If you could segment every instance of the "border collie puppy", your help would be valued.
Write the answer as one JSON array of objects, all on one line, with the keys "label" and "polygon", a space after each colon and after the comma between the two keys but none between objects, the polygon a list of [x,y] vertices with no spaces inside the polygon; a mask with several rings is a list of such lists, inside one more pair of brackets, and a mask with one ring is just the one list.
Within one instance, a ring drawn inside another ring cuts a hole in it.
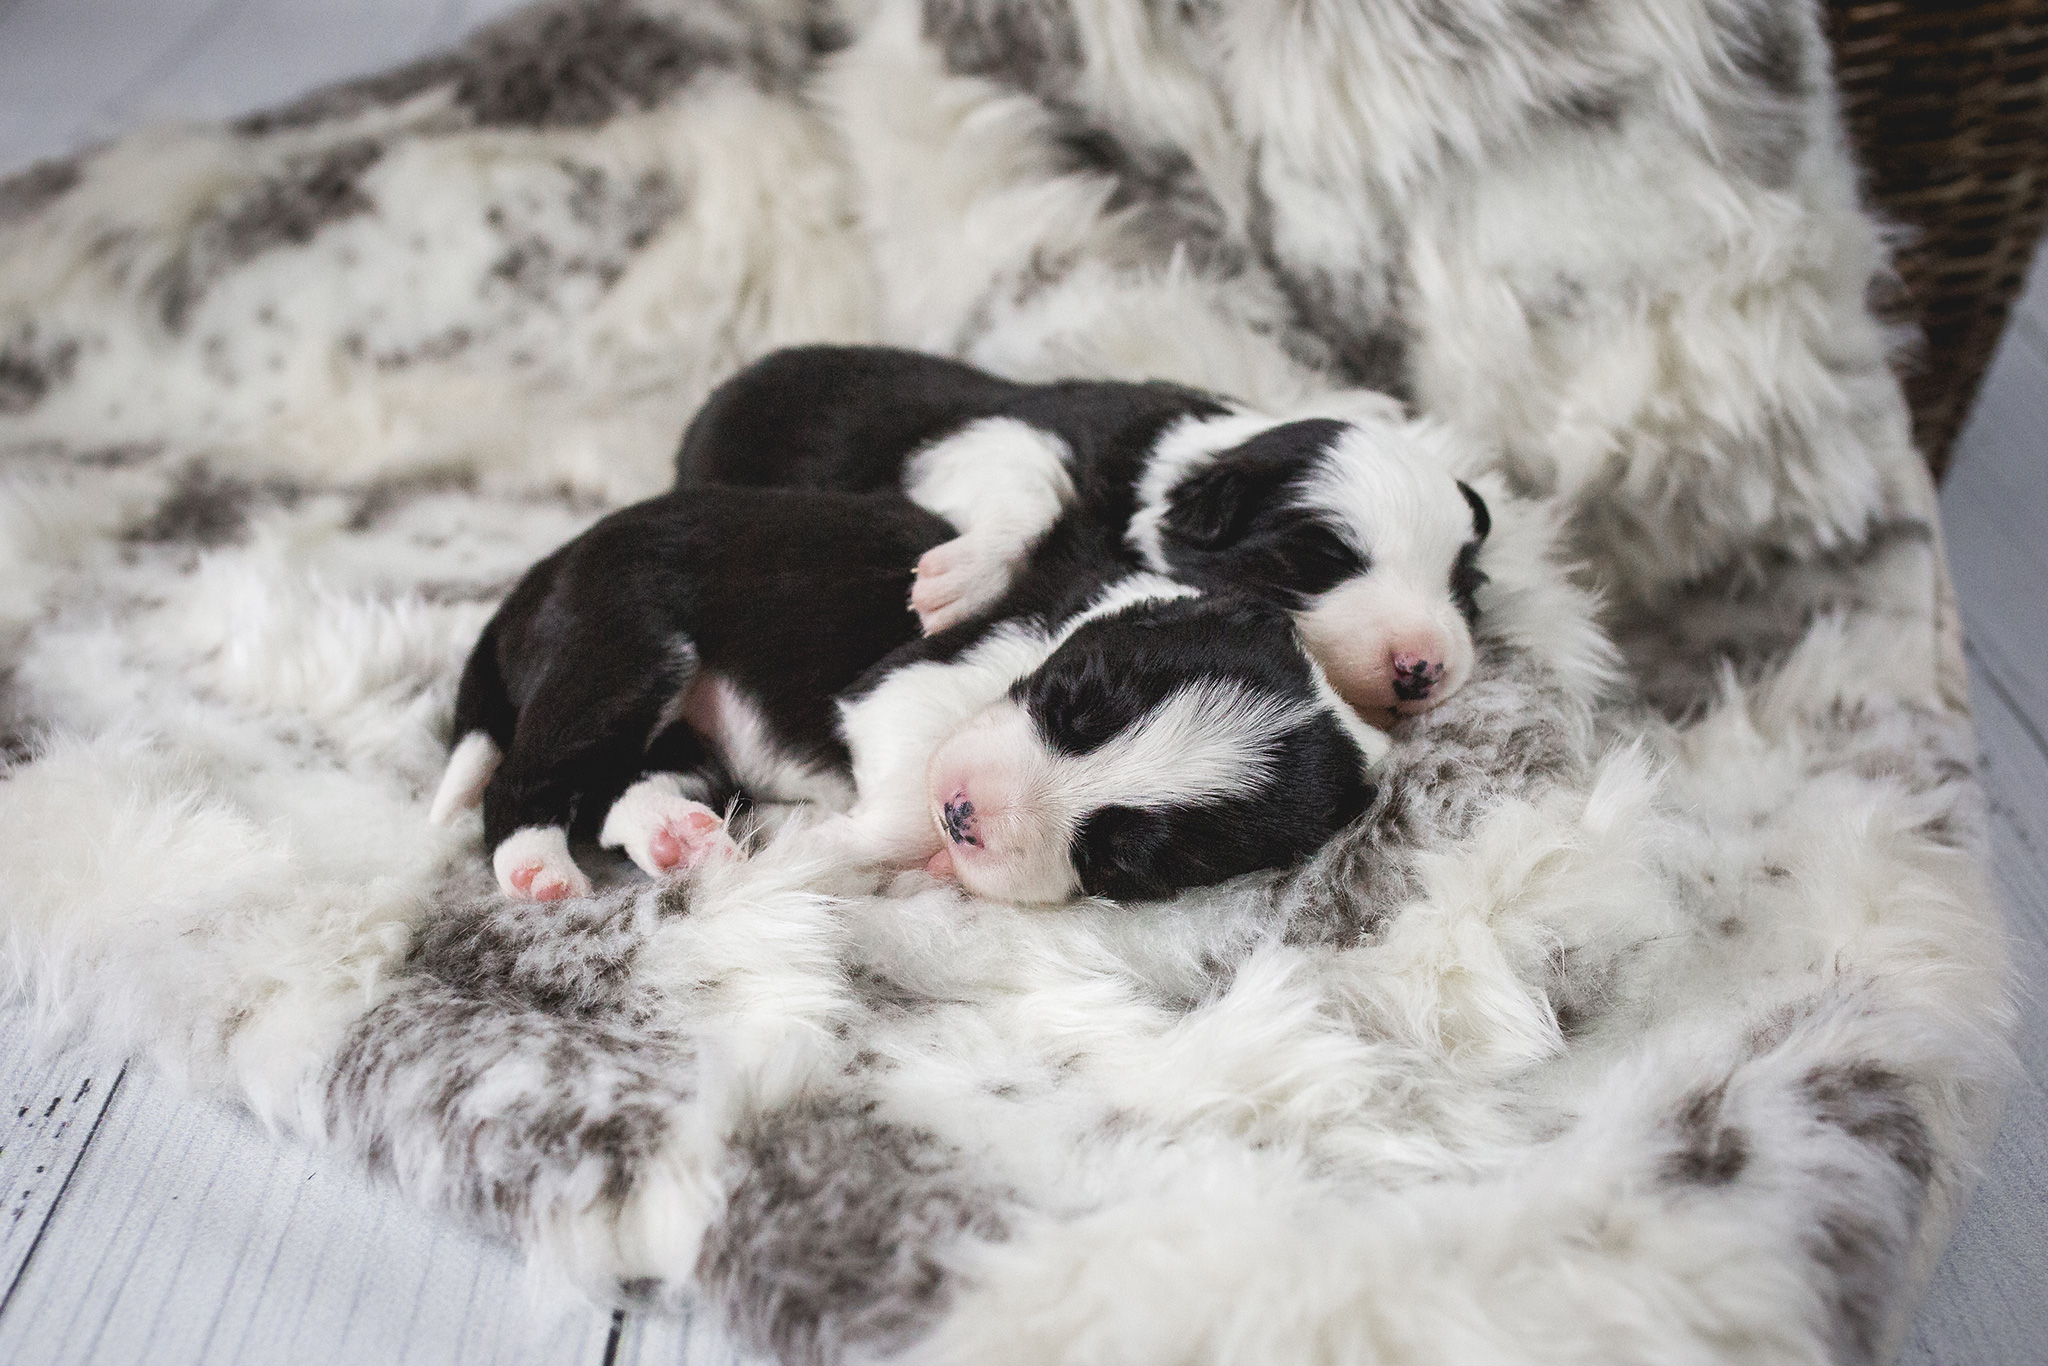
[{"label": "border collie puppy", "polygon": [[1038,614],[921,639],[904,601],[914,560],[954,529],[895,495],[707,488],[660,497],[610,515],[530,570],[482,632],[457,690],[454,750],[430,815],[443,824],[481,798],[495,875],[508,895],[542,901],[590,892],[568,849],[571,834],[595,835],[652,875],[737,853],[713,802],[736,790],[761,800],[815,800],[844,813],[808,833],[833,853],[865,863],[925,867],[981,896],[1054,903],[1078,894],[1149,898],[1302,859],[1363,812],[1374,791],[1366,775],[1385,743],[1340,703],[1283,614],[1247,597],[1209,596],[1148,574],[1091,586],[1075,573]]},{"label": "border collie puppy", "polygon": [[1346,702],[1381,723],[1433,707],[1461,687],[1472,669],[1480,554],[1491,523],[1484,499],[1450,473],[1454,455],[1450,434],[1432,424],[1370,416],[1282,420],[1173,384],[1070,380],[1038,385],[1009,382],[945,358],[887,348],[812,346],[773,352],[715,390],[686,432],[677,458],[678,487],[718,484],[899,491],[961,530],[920,557],[910,602],[928,634],[989,612],[1004,616],[1013,579],[1056,523],[1077,520],[1108,530],[1111,557],[1206,589],[1248,593],[1293,614],[1305,640]]},{"label": "border collie puppy", "polygon": [[1284,614],[1241,594],[1208,595],[1156,575],[1138,574],[1108,583],[1065,620],[1026,617],[987,627],[963,626],[901,652],[841,700],[841,721],[858,795],[847,815],[818,832],[865,861],[924,865],[979,895],[1016,902],[1058,902],[1079,895],[1152,899],[1302,860],[1363,813],[1375,793],[1368,773],[1388,744],[1341,702]]}]

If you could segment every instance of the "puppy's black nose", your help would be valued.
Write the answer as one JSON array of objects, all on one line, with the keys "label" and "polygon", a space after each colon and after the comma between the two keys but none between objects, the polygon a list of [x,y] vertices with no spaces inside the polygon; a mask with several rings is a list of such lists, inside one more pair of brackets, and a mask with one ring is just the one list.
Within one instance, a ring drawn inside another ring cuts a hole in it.
[{"label": "puppy's black nose", "polygon": [[946,801],[943,807],[943,824],[948,839],[955,843],[978,847],[980,843],[974,824],[975,804],[963,796],[957,796]]},{"label": "puppy's black nose", "polygon": [[1395,655],[1393,663],[1394,674],[1393,689],[1397,698],[1403,701],[1419,701],[1425,699],[1443,676],[1444,666],[1439,662],[1431,661],[1419,655],[1404,653]]}]

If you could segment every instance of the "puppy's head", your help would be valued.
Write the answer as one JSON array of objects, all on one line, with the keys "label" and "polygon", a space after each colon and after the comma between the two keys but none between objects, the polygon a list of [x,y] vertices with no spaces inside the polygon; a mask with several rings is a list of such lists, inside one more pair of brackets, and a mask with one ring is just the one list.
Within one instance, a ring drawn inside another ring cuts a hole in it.
[{"label": "puppy's head", "polygon": [[1414,424],[1357,425],[1323,418],[1274,425],[1197,464],[1166,489],[1139,545],[1156,568],[1193,584],[1251,593],[1294,613],[1303,639],[1346,701],[1369,717],[1425,711],[1457,691],[1472,671],[1476,594],[1484,579],[1477,558],[1490,528],[1489,509],[1477,493],[1453,476],[1425,449],[1427,429]]},{"label": "puppy's head", "polygon": [[1285,614],[1243,597],[1142,602],[1084,623],[1003,699],[975,717],[935,752],[927,772],[932,815],[946,846],[939,858],[970,892],[1020,902],[1056,902],[1081,894],[1127,899],[1151,898],[1300,860],[1361,814],[1373,795],[1361,731],[1304,652]]}]

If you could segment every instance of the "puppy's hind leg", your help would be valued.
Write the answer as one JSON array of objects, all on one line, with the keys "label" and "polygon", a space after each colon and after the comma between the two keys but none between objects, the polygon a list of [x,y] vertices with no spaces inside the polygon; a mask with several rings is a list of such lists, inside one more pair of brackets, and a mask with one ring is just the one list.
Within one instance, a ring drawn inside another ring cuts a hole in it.
[{"label": "puppy's hind leg", "polygon": [[594,887],[574,861],[569,851],[566,826],[560,825],[524,825],[497,844],[493,852],[493,870],[501,889],[508,895],[525,900],[548,901],[590,896]]},{"label": "puppy's hind leg", "polygon": [[598,841],[605,848],[620,848],[644,872],[653,878],[742,856],[720,813],[707,803],[718,787],[710,775],[715,767],[697,736],[679,721],[669,727],[650,744],[646,758],[647,770],[623,792],[608,811]]},{"label": "puppy's hind leg", "polygon": [[433,825],[448,826],[463,812],[477,805],[499,763],[516,724],[517,714],[508,696],[498,663],[498,623],[495,618],[482,632],[466,662],[458,688],[454,713],[455,745],[429,808],[429,820]]},{"label": "puppy's hind leg", "polygon": [[[485,836],[501,888],[510,896],[537,901],[589,895],[593,886],[568,853],[571,832],[596,833],[597,820],[643,770],[649,738],[661,720],[663,703],[673,691],[664,678],[672,676],[657,656],[642,667],[627,659],[603,675],[586,668],[572,650],[538,682],[520,713],[510,748],[483,793]],[[617,691],[620,676],[634,680],[624,696]]]}]

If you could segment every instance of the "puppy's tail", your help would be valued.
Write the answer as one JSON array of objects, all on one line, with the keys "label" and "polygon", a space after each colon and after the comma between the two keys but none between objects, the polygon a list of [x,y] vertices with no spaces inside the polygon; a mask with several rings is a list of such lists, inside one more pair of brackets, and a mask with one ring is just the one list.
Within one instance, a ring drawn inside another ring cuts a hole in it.
[{"label": "puppy's tail", "polygon": [[429,810],[429,820],[436,825],[451,824],[461,812],[476,806],[503,756],[504,746],[508,744],[517,718],[498,668],[496,620],[484,631],[468,659],[457,692],[454,721],[455,747]]}]

